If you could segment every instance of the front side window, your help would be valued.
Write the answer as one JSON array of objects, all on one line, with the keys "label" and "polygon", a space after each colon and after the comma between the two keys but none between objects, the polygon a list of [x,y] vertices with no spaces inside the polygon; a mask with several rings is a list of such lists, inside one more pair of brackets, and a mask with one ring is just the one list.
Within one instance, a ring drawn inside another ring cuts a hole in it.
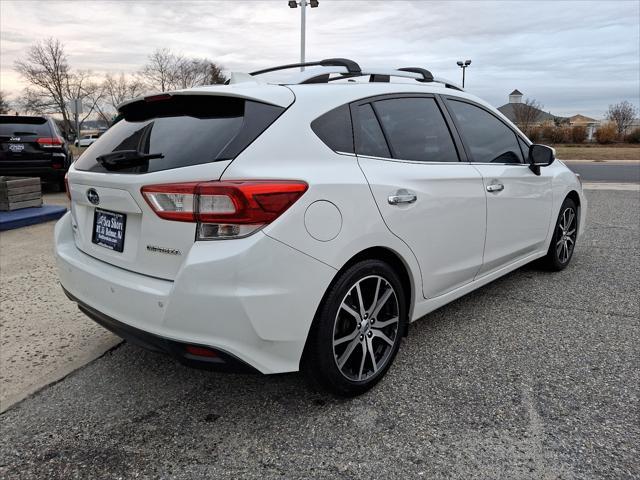
[{"label": "front side window", "polygon": [[376,101],[374,105],[392,152],[393,158],[408,160],[434,162],[458,162],[458,156],[451,135],[435,99],[420,97],[416,98],[399,98]]},{"label": "front side window", "polygon": [[523,159],[516,135],[513,131],[497,118],[481,108],[465,102],[450,100],[448,104],[456,120],[461,131],[460,133],[463,138],[468,149],[469,161],[483,163],[522,163]]},{"label": "front side window", "polygon": [[518,137],[518,141],[520,145],[523,156],[526,162],[527,158],[528,160],[529,147],[526,143],[522,138]]}]

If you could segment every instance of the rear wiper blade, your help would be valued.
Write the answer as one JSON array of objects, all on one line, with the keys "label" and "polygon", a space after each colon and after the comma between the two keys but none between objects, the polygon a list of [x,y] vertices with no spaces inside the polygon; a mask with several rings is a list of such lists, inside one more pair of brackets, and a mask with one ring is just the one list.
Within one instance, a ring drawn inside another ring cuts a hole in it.
[{"label": "rear wiper blade", "polygon": [[104,166],[108,168],[125,168],[129,166],[133,166],[138,165],[152,159],[164,158],[163,153],[146,153],[135,150],[120,150],[96,156],[96,160]]}]

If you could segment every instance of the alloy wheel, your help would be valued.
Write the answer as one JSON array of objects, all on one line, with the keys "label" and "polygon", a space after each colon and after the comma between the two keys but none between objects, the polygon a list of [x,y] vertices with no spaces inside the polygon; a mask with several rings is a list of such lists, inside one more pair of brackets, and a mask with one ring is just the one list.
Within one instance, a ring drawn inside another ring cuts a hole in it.
[{"label": "alloy wheel", "polygon": [[557,259],[563,264],[568,262],[571,257],[575,244],[577,229],[577,218],[574,208],[568,207],[563,212],[558,222],[557,229],[558,228],[556,246],[555,244]]},{"label": "alloy wheel", "polygon": [[352,381],[361,381],[370,378],[385,367],[390,358],[399,333],[399,309],[398,298],[392,285],[381,276],[371,275],[358,280],[350,289],[342,301],[335,318],[333,334],[333,351],[336,364],[343,376]]}]

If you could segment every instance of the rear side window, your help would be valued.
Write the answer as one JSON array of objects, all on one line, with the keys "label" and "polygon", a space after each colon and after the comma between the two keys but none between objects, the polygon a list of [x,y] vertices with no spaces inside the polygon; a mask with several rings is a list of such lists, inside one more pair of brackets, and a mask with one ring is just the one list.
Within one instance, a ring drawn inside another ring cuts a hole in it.
[{"label": "rear side window", "polygon": [[394,158],[407,160],[437,162],[458,162],[458,156],[451,135],[435,99],[434,98],[400,98],[377,101],[374,105],[390,147]]},{"label": "rear side window", "polygon": [[343,105],[326,113],[312,122],[311,127],[314,132],[328,147],[337,152],[354,153],[353,136],[352,126],[350,113],[348,105]]},{"label": "rear side window", "polygon": [[[94,142],[75,163],[78,170],[102,172],[116,169],[120,173],[146,173],[201,164],[234,158],[278,118],[285,108],[237,98],[205,95],[177,95],[156,101],[140,101],[126,105],[120,111],[120,120]],[[122,150],[135,150],[144,154],[162,154],[162,158],[154,158],[126,168],[107,167],[98,161],[97,157]]]},{"label": "rear side window", "polygon": [[461,130],[461,134],[469,151],[470,161],[482,163],[522,163],[522,153],[515,133],[500,120],[483,109],[465,102],[455,101],[448,102]]},{"label": "rear side window", "polygon": [[358,130],[356,136],[356,150],[357,154],[377,157],[390,158],[391,156],[389,149],[380,125],[370,103],[357,107],[358,123]]},{"label": "rear side window", "polygon": [[0,136],[15,137],[33,136],[46,137],[51,137],[51,131],[47,119],[42,117],[3,116],[0,116]]}]

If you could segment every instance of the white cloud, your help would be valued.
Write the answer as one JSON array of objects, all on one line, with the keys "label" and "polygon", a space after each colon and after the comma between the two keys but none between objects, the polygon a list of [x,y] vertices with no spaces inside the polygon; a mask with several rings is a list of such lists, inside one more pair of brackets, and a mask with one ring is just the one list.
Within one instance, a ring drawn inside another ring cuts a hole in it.
[{"label": "white cloud", "polygon": [[[425,66],[438,75],[458,80],[461,74],[454,61],[470,58],[474,61],[468,71],[468,89],[497,105],[504,103],[507,93],[516,88],[535,98],[558,115],[580,113],[601,117],[609,104],[626,98],[638,105],[640,41],[639,31],[640,3],[634,0],[601,2],[555,1],[479,1],[473,2],[320,0],[320,8],[307,10],[307,58],[348,57],[364,65],[395,66]],[[17,94],[23,86],[12,65],[35,40],[52,36],[64,41],[72,67],[102,72],[136,72],[156,47],[168,47],[186,55],[212,58],[231,70],[248,71],[270,65],[297,61],[299,53],[299,9],[289,9],[285,0],[245,1],[155,1],[97,2],[16,1],[4,0],[0,3],[0,87]]]}]

